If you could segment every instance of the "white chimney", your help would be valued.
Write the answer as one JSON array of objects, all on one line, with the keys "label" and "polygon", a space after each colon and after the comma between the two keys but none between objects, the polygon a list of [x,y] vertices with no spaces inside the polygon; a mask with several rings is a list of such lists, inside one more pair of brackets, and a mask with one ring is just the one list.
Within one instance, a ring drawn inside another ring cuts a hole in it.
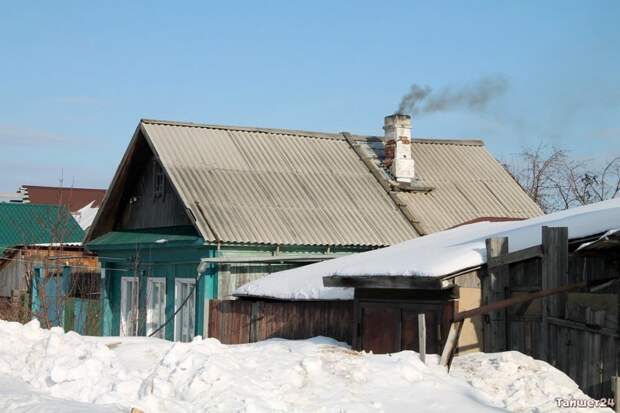
[{"label": "white chimney", "polygon": [[398,182],[411,182],[414,178],[414,160],[412,159],[411,144],[411,119],[410,115],[395,114],[384,117],[385,145],[385,157],[384,164],[389,167],[392,174]]}]

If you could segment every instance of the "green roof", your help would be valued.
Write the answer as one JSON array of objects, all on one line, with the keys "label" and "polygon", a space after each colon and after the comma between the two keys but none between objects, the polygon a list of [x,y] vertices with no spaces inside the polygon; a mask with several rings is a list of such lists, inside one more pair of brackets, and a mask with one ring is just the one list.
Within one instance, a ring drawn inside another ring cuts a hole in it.
[{"label": "green roof", "polygon": [[58,243],[81,242],[85,234],[78,224],[65,207],[54,205],[27,204],[17,203],[0,203],[0,255],[9,247],[19,245],[25,245],[49,243]]},{"label": "green roof", "polygon": [[115,231],[109,232],[87,243],[87,247],[112,246],[143,244],[153,243],[160,244],[164,244],[172,242],[182,242],[187,243],[202,242],[202,238],[196,234],[195,229],[191,226],[177,226],[173,227],[167,227],[132,230]]}]

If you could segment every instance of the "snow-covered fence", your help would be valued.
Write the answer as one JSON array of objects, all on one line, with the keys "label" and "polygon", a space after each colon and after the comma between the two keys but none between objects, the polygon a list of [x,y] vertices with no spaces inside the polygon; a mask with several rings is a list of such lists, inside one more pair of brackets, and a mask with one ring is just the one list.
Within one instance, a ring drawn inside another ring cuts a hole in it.
[{"label": "snow-covered fence", "polygon": [[353,312],[354,306],[352,301],[254,301],[242,299],[240,300],[211,300],[209,306],[208,336],[216,338],[226,344],[237,344],[254,342],[270,338],[303,339],[318,336],[330,337],[343,342],[351,343],[353,331]]}]

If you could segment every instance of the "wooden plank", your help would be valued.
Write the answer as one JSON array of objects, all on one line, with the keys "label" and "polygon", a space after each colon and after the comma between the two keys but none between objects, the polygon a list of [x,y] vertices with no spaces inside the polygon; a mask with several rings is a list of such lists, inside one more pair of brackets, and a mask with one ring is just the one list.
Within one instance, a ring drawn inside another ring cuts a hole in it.
[{"label": "wooden plank", "polygon": [[[507,336],[507,314],[505,310],[500,310],[492,313],[489,319],[488,332],[485,338],[485,351],[490,352],[497,352],[506,350]],[[487,275],[488,281],[486,285],[489,289],[489,293],[487,299],[489,304],[505,300],[506,298],[506,290],[509,283],[509,269],[507,265],[499,265],[487,268],[488,273]],[[508,237],[501,238],[486,239],[487,262],[491,261],[495,258],[499,260],[508,254]]]},{"label": "wooden plank", "polygon": [[604,337],[603,340],[604,340],[602,352],[602,363],[603,369],[601,387],[601,397],[610,398],[615,394],[612,392],[613,386],[612,377],[616,375],[615,352],[615,339],[610,337]]},{"label": "wooden plank", "polygon": [[487,268],[499,267],[535,258],[541,258],[543,255],[542,245],[537,245],[531,247],[516,251],[497,256],[488,257],[487,262]]},{"label": "wooden plank", "polygon": [[466,318],[483,315],[498,311],[514,305],[541,298],[576,290],[587,286],[587,283],[583,282],[581,283],[545,290],[538,291],[533,293],[526,294],[496,302],[473,309],[457,313],[454,319],[456,321],[463,320]]},{"label": "wooden plank", "polygon": [[591,390],[588,394],[594,398],[601,398],[601,392],[602,374],[603,370],[602,366],[601,343],[602,336],[599,334],[591,333],[592,346],[592,350],[589,354],[591,360],[590,363],[590,374]]},{"label": "wooden plank", "polygon": [[456,347],[457,347],[458,341],[463,324],[463,321],[454,321],[451,325],[440,359],[440,365],[448,368],[449,370]]},{"label": "wooden plank", "polygon": [[[542,246],[544,255],[542,261],[542,289],[547,290],[566,285],[568,258],[568,229],[565,227],[549,227],[543,226],[542,231]],[[541,358],[547,362],[549,359],[549,328],[547,319],[549,316],[556,317],[562,317],[565,304],[565,298],[561,298],[556,295],[549,295],[544,298],[542,303],[541,352]]]},{"label": "wooden plank", "polygon": [[570,320],[563,319],[552,317],[548,317],[549,324],[552,324],[581,331],[613,337],[619,338],[620,336],[615,329],[605,328],[595,326],[584,323],[581,323]]},{"label": "wooden plank", "polygon": [[420,313],[422,314],[418,314],[418,346],[420,358],[422,362],[425,362],[426,354],[427,343],[426,324],[426,318],[425,313]]},{"label": "wooden plank", "polygon": [[578,340],[579,338],[578,330],[568,328],[567,330],[569,338],[568,355],[569,362],[568,369],[563,371],[567,374],[577,383],[578,377],[578,367],[577,363],[578,357],[578,353],[581,347]]}]

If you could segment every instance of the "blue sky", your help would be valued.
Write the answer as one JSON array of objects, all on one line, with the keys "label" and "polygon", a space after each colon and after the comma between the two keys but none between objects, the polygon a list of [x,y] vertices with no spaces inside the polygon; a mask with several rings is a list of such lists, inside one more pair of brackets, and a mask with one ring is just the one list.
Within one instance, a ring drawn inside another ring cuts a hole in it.
[{"label": "blue sky", "polygon": [[620,151],[620,1],[560,1],[348,2],[102,2],[4,2],[0,10],[0,191],[13,191],[21,184],[57,184],[62,174],[65,185],[107,187],[140,117],[212,123],[372,134],[381,134],[383,116],[393,112],[412,82],[436,87],[466,85],[484,76],[502,76],[509,80],[509,89],[483,112],[449,111],[414,118],[414,137],[483,138],[492,154],[505,160],[525,146],[543,141],[569,149],[576,156],[603,160]]}]

